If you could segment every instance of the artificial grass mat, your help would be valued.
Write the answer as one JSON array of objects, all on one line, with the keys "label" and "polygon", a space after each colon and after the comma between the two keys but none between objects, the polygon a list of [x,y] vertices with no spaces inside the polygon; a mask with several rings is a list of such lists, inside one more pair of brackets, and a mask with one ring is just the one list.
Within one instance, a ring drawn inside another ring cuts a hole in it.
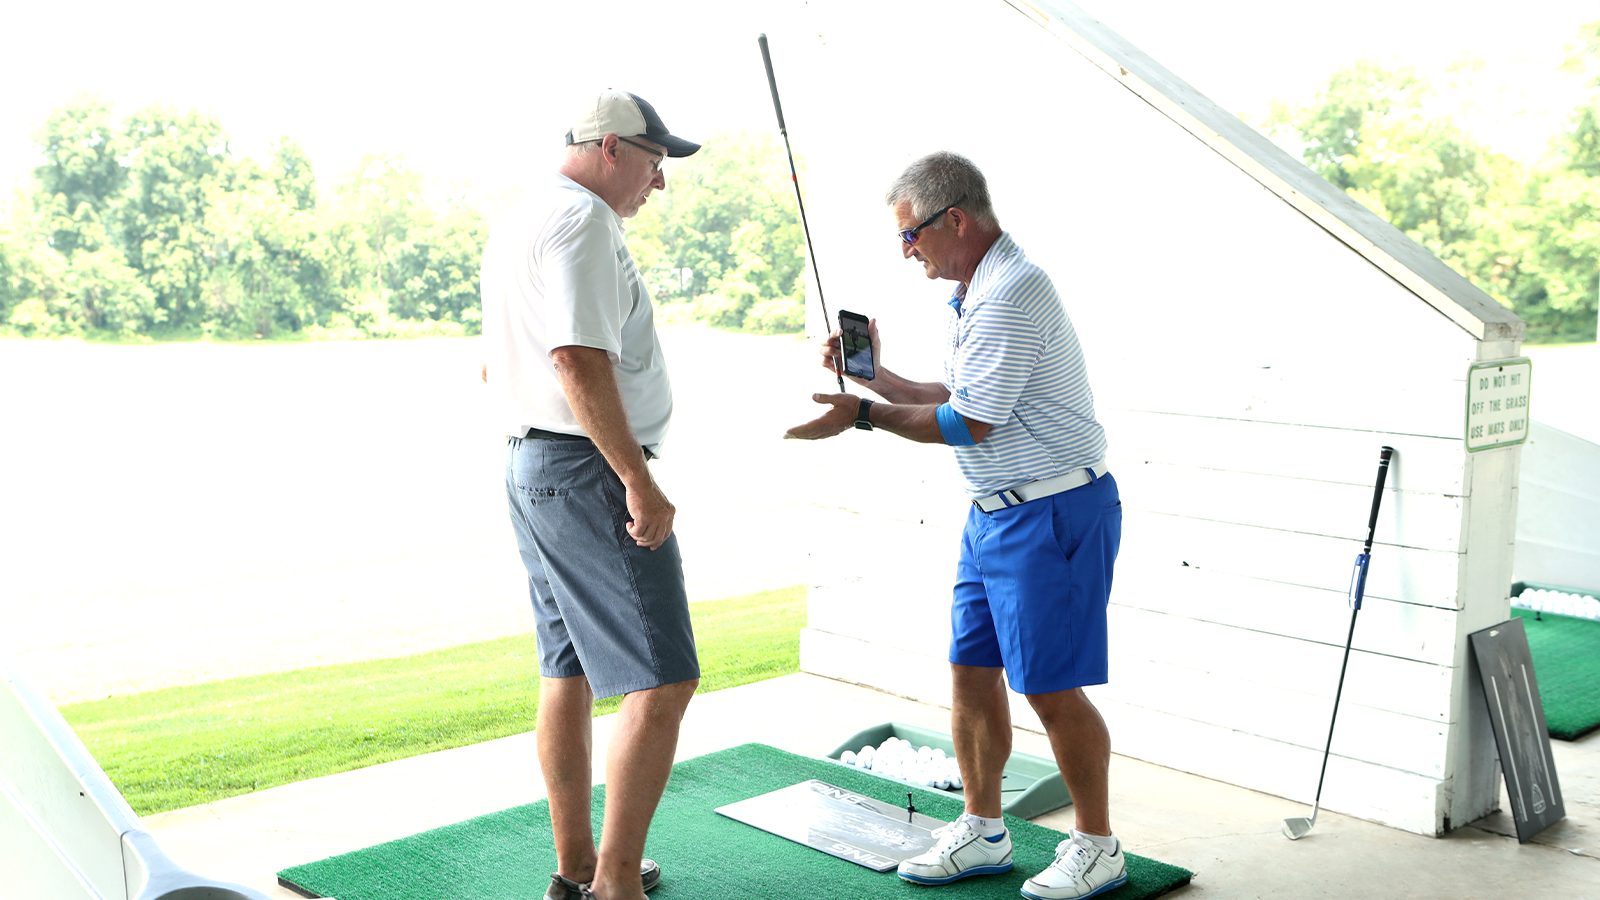
[{"label": "artificial grass mat", "polygon": [[1522,619],[1538,684],[1541,702],[1550,736],[1564,740],[1574,740],[1600,727],[1600,621],[1524,609],[1514,609],[1512,614]]},{"label": "artificial grass mat", "polygon": [[[814,778],[887,802],[903,806],[906,788],[899,783],[825,760],[799,756],[754,742],[677,763],[652,825],[646,855],[662,864],[663,879],[652,900],[701,900],[713,897],[759,897],[765,900],[812,900],[822,892],[855,900],[878,897],[954,900],[1016,896],[1026,878],[1050,864],[1062,833],[1008,815],[1014,848],[1015,869],[1002,875],[976,877],[931,889],[904,882],[893,873],[878,873],[714,813],[714,808]],[[309,897],[336,897],[340,900],[538,900],[555,868],[547,801],[542,800],[279,872],[280,883]],[[1189,882],[1192,872],[1128,853],[1126,886],[1100,896],[1113,900],[1156,897]],[[916,810],[945,821],[962,814],[959,799],[919,789]],[[604,786],[594,787],[597,834]]]}]

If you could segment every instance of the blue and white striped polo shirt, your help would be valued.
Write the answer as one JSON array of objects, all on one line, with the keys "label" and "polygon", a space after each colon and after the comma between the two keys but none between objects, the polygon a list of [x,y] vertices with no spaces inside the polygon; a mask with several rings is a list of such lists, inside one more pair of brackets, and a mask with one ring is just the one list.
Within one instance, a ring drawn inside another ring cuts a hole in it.
[{"label": "blue and white striped polo shirt", "polygon": [[960,414],[994,426],[981,443],[953,448],[970,496],[979,497],[1102,462],[1106,452],[1104,429],[1095,419],[1092,394],[1076,333],[1048,276],[1031,262],[1008,233],[1002,233],[981,261],[970,285],[958,286],[952,300],[943,383],[951,393],[950,406]]}]

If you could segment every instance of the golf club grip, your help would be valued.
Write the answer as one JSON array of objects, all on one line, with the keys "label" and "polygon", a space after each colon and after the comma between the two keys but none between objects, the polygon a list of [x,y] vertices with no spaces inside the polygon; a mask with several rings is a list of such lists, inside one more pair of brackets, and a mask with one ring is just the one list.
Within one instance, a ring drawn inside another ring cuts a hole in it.
[{"label": "golf club grip", "polygon": [[763,33],[758,36],[758,42],[762,55],[780,131],[786,137],[786,128],[780,101],[766,35]]},{"label": "golf club grip", "polygon": [[1372,504],[1369,516],[1369,529],[1365,547],[1366,551],[1370,552],[1375,533],[1375,528],[1381,504],[1382,495],[1391,458],[1395,451],[1390,446],[1383,446],[1380,453],[1380,463],[1377,476]]}]

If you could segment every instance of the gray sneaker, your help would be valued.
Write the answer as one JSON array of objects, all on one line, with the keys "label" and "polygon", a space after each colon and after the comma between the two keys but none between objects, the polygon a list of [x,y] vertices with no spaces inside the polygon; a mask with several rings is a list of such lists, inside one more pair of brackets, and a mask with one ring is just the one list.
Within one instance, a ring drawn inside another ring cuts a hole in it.
[{"label": "gray sneaker", "polygon": [[1077,836],[1059,843],[1055,860],[1044,870],[1026,881],[1021,890],[1022,896],[1036,900],[1082,900],[1122,886],[1127,882],[1125,856],[1119,843],[1115,854],[1108,854],[1092,842]]},{"label": "gray sneaker", "polygon": [[[589,883],[578,883],[565,878],[557,874],[553,874],[551,884],[545,895],[544,900],[593,900]],[[662,875],[660,866],[652,859],[643,859],[641,863],[641,878],[643,890],[647,893],[659,885]]]}]

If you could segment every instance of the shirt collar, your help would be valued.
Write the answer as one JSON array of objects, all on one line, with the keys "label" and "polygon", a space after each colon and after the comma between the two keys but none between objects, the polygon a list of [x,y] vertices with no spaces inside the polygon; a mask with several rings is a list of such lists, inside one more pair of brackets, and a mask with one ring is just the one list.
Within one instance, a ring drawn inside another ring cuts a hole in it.
[{"label": "shirt collar", "polygon": [[603,198],[586,187],[567,176],[557,172],[555,176],[555,186],[559,189],[566,189],[586,194],[593,198],[598,208],[605,210],[612,218],[619,228],[623,227],[624,221]]},{"label": "shirt collar", "polygon": [[962,306],[966,297],[975,293],[980,296],[997,267],[1020,251],[1008,232],[1003,231],[986,252],[975,271],[971,285],[958,283],[948,303],[959,317],[962,313]]}]

